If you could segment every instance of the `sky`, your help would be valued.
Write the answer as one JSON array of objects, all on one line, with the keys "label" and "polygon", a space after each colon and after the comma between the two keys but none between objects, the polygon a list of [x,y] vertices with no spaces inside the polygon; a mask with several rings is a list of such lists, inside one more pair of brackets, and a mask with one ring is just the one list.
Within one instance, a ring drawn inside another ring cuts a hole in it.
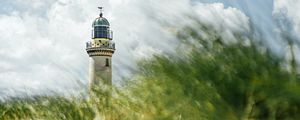
[{"label": "sky", "polygon": [[[85,42],[91,41],[91,25],[94,19],[99,16],[98,6],[104,6],[104,16],[111,22],[111,28],[114,32],[114,40],[116,44],[116,52],[113,57],[113,80],[114,84],[120,84],[123,77],[129,77],[136,70],[138,60],[150,59],[153,54],[174,54],[178,48],[179,42],[176,37],[170,30],[179,30],[184,26],[194,27],[195,20],[189,19],[186,15],[192,16],[197,20],[201,21],[214,27],[227,42],[237,42],[233,33],[239,33],[246,34],[254,30],[256,37],[264,40],[263,43],[279,56],[284,56],[286,52],[286,42],[282,34],[290,36],[291,40],[298,44],[295,48],[296,53],[299,53],[298,47],[300,40],[300,13],[298,13],[300,4],[300,0],[172,0],[172,3],[168,0],[56,0],[0,0],[0,100],[4,100],[11,97],[15,97],[31,95],[42,95],[54,93],[67,94],[75,94],[86,90],[88,83],[88,69],[89,59],[85,49]],[[299,56],[296,60],[300,61]]]}]

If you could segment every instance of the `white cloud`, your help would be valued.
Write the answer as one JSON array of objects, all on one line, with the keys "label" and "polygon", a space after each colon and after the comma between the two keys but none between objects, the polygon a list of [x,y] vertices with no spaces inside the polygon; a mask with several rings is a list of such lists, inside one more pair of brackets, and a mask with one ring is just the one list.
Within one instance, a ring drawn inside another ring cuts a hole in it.
[{"label": "white cloud", "polygon": [[239,10],[235,8],[230,7],[228,8],[224,8],[224,5],[221,3],[206,4],[202,4],[200,3],[195,7],[196,15],[197,15],[199,20],[206,24],[212,25],[215,30],[219,33],[220,33],[221,37],[227,41],[224,42],[236,42],[236,39],[234,35],[236,33],[241,33],[241,34],[245,33],[250,32],[249,22],[249,18],[242,12]]},{"label": "white cloud", "polygon": [[279,20],[280,23],[281,21],[281,29],[287,32],[288,32],[292,33],[289,35],[293,35],[297,37],[297,41],[300,42],[300,12],[299,14],[300,8],[300,1],[298,0],[275,0],[274,3],[274,9],[273,13],[275,18]]},{"label": "white cloud", "polygon": [[[17,11],[4,15],[0,15],[0,84],[0,99],[9,96],[17,96],[23,93],[32,94],[42,94],[50,90],[61,92],[65,90],[71,90],[77,88],[76,83],[77,79],[87,84],[88,66],[88,56],[85,51],[85,42],[90,40],[91,24],[93,20],[99,13],[97,9],[98,0],[87,1],[77,0],[59,0],[48,2],[40,0],[24,0],[19,4],[28,4],[28,11]],[[192,13],[196,18],[215,27],[221,33],[224,38],[229,39],[233,38],[232,33],[237,32],[246,32],[249,30],[248,19],[243,13],[234,8],[226,8],[221,4],[203,4],[191,5],[189,0],[174,0],[170,2],[166,0],[155,1],[151,0],[108,0],[102,1],[101,5],[105,6],[105,16],[110,20],[114,34],[117,50],[113,58],[114,80],[119,81],[121,77],[130,75],[130,71],[136,68],[136,61],[141,58],[149,57],[151,54],[164,53],[173,53],[179,42],[173,34],[166,30],[166,26],[162,26],[162,23],[180,30],[180,26],[193,24],[192,20],[184,16]],[[41,9],[42,5],[45,16],[35,12]],[[35,4],[29,5],[29,1],[35,1]]]},{"label": "white cloud", "polygon": [[[298,0],[275,0],[274,2],[274,6],[273,15],[275,19],[276,19],[278,23],[278,27],[279,27],[276,31],[280,34],[281,34],[284,40],[287,40],[287,38],[295,42],[298,45],[294,45],[294,50],[293,48],[295,55],[296,58],[295,58],[298,63],[300,63],[299,48],[298,46],[300,45],[300,12],[299,14],[300,8],[300,1]],[[290,49],[287,47],[285,51],[286,51],[286,57],[287,61],[290,61],[291,60]]]}]

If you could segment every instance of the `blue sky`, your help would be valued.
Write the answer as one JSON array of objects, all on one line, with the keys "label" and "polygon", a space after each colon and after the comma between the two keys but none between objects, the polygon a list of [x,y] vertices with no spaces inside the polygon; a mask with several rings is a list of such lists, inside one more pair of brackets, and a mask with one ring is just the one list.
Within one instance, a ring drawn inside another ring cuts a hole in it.
[{"label": "blue sky", "polygon": [[[291,36],[295,35],[295,41],[299,41],[300,27],[300,19],[299,10],[300,2],[296,0],[198,0],[191,1],[189,0],[174,0],[170,3],[169,0],[101,0],[90,0],[88,1],[78,0],[0,0],[0,7],[0,72],[0,100],[12,96],[17,96],[24,93],[29,95],[42,94],[46,94],[52,91],[63,93],[80,89],[83,90],[82,86],[78,86],[77,82],[82,82],[86,87],[88,75],[88,56],[85,51],[85,42],[90,40],[91,23],[99,14],[97,7],[101,4],[105,9],[105,15],[111,23],[117,50],[113,58],[114,82],[118,83],[122,77],[130,76],[137,66],[136,61],[150,58],[154,54],[173,54],[179,43],[174,35],[165,29],[175,30],[179,29],[178,24],[181,26],[192,26],[193,21],[181,15],[188,13],[194,13],[195,17],[200,20],[215,27],[220,33],[223,38],[229,41],[234,41],[233,33],[237,32],[242,33],[249,33],[250,29],[254,30],[257,38],[263,38],[265,44],[274,51],[278,55],[285,56],[286,51],[286,47],[280,36],[282,28],[277,25],[278,21],[284,21],[292,26],[285,29]],[[153,16],[158,20],[167,23],[167,26],[163,26],[157,21],[153,20]]]}]

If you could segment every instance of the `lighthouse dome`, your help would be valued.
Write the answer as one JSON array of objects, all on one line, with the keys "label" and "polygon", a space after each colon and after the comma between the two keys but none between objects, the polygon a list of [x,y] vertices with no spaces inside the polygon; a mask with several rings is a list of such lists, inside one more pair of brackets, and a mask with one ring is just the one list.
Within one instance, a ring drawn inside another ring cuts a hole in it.
[{"label": "lighthouse dome", "polygon": [[100,26],[110,26],[110,25],[107,19],[101,16],[97,18],[96,18],[93,23],[93,27]]},{"label": "lighthouse dome", "polygon": [[101,9],[100,15],[99,17],[95,19],[92,25],[93,29],[92,36],[93,39],[99,38],[112,40],[112,31],[110,31],[110,25],[107,19],[103,17],[102,8],[103,7],[99,7],[100,11]]}]

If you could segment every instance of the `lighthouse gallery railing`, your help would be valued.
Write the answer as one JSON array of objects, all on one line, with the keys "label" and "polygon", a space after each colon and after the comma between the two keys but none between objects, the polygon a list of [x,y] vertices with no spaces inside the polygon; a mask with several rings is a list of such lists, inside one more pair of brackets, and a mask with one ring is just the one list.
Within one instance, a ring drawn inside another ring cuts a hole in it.
[{"label": "lighthouse gallery railing", "polygon": [[86,49],[95,48],[102,48],[111,49],[115,50],[115,43],[111,41],[110,40],[108,44],[101,45],[96,47],[92,45],[94,44],[90,41],[88,42],[86,42]]}]

